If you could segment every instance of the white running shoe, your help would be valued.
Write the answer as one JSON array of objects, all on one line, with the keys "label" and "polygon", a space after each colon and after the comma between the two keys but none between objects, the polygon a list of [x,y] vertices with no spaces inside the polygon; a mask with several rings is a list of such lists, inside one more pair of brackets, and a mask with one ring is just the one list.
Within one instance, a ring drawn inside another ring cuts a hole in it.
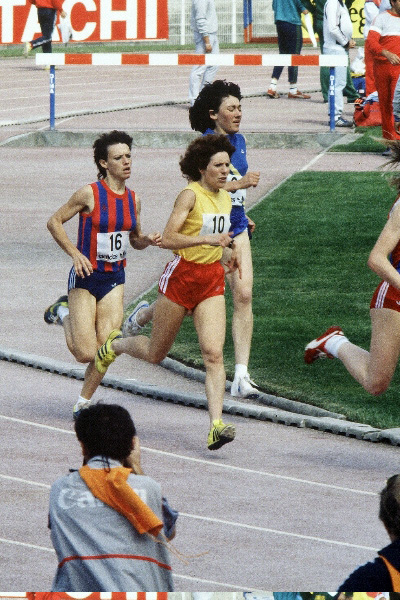
[{"label": "white running shoe", "polygon": [[76,420],[82,411],[83,410],[88,409],[91,404],[91,400],[87,400],[83,401],[82,400],[78,400],[78,402],[74,405],[73,410],[73,419]]},{"label": "white running shoe", "polygon": [[244,376],[235,377],[233,382],[231,386],[231,396],[235,397],[255,399],[259,397],[260,393],[258,389],[256,389],[256,385],[250,378],[248,373]]},{"label": "white running shoe", "polygon": [[139,311],[143,308],[149,307],[149,303],[146,301],[140,301],[137,305],[127,318],[123,324],[122,333],[123,337],[129,337],[137,335],[143,327],[137,323],[137,315]]},{"label": "white running shoe", "polygon": [[325,346],[326,342],[331,338],[336,335],[344,336],[342,329],[338,326],[331,326],[320,336],[316,338],[306,345],[305,349],[304,360],[307,364],[311,364],[316,360],[320,358],[327,357],[331,359],[334,357],[326,351]]}]

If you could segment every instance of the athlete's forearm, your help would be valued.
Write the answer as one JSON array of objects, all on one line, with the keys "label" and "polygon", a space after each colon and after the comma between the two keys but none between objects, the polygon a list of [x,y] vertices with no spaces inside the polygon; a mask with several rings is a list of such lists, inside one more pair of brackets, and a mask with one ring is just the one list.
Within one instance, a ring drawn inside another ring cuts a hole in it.
[{"label": "athlete's forearm", "polygon": [[73,258],[79,251],[69,238],[67,235],[62,223],[53,217],[51,217],[47,223],[47,227],[57,244],[61,247],[64,252]]},{"label": "athlete's forearm", "polygon": [[146,248],[150,245],[161,247],[162,237],[159,232],[155,232],[148,234],[130,235],[130,242],[132,247],[137,250],[142,250]]}]

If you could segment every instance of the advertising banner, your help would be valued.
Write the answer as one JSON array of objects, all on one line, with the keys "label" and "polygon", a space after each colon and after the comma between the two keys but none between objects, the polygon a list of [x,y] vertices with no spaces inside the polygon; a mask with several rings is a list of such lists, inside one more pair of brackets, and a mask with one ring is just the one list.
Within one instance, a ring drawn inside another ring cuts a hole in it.
[{"label": "advertising banner", "polygon": [[[168,0],[64,0],[63,9],[70,15],[73,32],[73,40],[79,42],[124,41],[168,39]],[[37,8],[27,0],[0,0],[0,44],[18,44],[33,39],[41,34],[37,18]],[[54,42],[60,41],[59,28],[55,27],[53,37]]]}]

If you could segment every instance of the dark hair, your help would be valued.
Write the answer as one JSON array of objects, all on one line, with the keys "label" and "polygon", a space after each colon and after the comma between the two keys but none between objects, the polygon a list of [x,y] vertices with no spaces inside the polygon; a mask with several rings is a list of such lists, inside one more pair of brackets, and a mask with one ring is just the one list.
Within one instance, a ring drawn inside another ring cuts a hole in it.
[{"label": "dark hair", "polygon": [[216,113],[218,112],[223,99],[229,96],[232,96],[241,100],[242,96],[240,91],[240,87],[236,84],[225,80],[216,80],[212,83],[206,84],[201,90],[194,103],[189,110],[189,118],[192,129],[204,133],[208,128],[215,129],[215,121],[210,118],[209,112],[212,110]]},{"label": "dark hair", "polygon": [[129,149],[131,149],[133,140],[131,136],[125,132],[116,130],[114,130],[108,133],[103,133],[100,137],[96,139],[93,145],[94,155],[94,161],[97,165],[98,171],[97,178],[101,179],[106,177],[107,171],[100,164],[100,160],[107,160],[108,156],[108,150],[109,146],[120,143],[128,145]]},{"label": "dark hair", "polygon": [[400,474],[395,474],[387,480],[385,488],[381,491],[380,498],[379,518],[385,526],[389,534],[390,534],[396,538],[400,538]]},{"label": "dark hair", "polygon": [[187,148],[179,163],[182,174],[189,179],[193,181],[199,181],[201,178],[200,170],[206,169],[212,156],[219,152],[227,152],[230,158],[236,149],[229,141],[226,135],[220,134],[207,134],[192,141]]},{"label": "dark hair", "polygon": [[87,452],[89,457],[100,455],[105,459],[111,458],[122,461],[129,455],[132,449],[132,439],[136,434],[136,429],[132,419],[128,411],[121,406],[114,404],[104,404],[99,403],[91,406],[81,411],[75,423],[75,430],[78,440],[83,443]]}]

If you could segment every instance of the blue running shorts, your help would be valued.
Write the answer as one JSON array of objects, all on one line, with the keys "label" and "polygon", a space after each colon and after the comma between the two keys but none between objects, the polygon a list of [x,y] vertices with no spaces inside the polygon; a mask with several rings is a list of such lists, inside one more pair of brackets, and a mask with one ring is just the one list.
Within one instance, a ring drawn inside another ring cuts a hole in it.
[{"label": "blue running shorts", "polygon": [[91,275],[84,277],[77,276],[74,267],[72,267],[68,279],[68,292],[73,289],[79,288],[88,290],[91,295],[95,296],[97,303],[117,286],[125,283],[125,270],[121,269],[116,272],[103,272],[93,271]]}]

